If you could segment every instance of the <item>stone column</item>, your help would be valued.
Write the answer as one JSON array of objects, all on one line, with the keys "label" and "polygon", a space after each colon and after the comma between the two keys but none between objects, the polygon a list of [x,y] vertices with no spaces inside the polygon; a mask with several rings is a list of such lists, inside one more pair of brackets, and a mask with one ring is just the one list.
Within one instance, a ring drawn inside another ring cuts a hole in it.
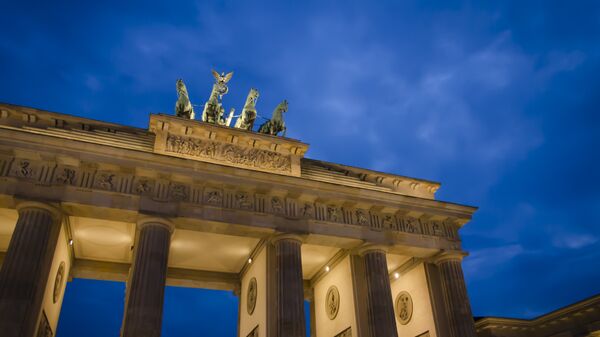
[{"label": "stone column", "polygon": [[275,323],[269,325],[273,327],[275,334],[269,334],[270,336],[283,337],[306,337],[304,309],[304,293],[301,258],[301,240],[299,237],[290,235],[283,235],[277,237],[272,241],[273,247],[273,290],[274,301],[270,301],[274,306],[270,319],[274,319]]},{"label": "stone column", "polygon": [[60,230],[61,216],[59,211],[53,207],[39,202],[24,202],[17,205],[19,215],[0,273],[0,334],[5,337],[29,337],[34,336],[41,312],[44,293],[50,269]]},{"label": "stone column", "polygon": [[436,258],[434,262],[438,267],[440,279],[444,296],[444,300],[448,324],[449,336],[454,337],[476,337],[475,327],[469,300],[467,294],[461,263],[464,253],[460,252],[445,252]]},{"label": "stone column", "polygon": [[397,331],[391,288],[390,284],[385,251],[374,248],[363,251],[361,255],[363,260],[365,277],[367,310],[369,329],[371,337],[397,337]]},{"label": "stone column", "polygon": [[127,286],[127,292],[122,331],[122,337],[159,337],[161,333],[164,292],[171,235],[174,229],[173,225],[166,220],[158,218],[144,218],[138,222],[138,237],[135,247],[134,259]]}]

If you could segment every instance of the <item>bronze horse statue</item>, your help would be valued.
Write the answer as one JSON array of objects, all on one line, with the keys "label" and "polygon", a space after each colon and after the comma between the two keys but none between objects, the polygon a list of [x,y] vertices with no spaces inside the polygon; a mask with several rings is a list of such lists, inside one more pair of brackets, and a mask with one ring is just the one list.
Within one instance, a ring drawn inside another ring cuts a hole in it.
[{"label": "bronze horse statue", "polygon": [[258,132],[271,135],[276,135],[283,130],[283,135],[285,138],[286,128],[283,118],[283,113],[288,111],[288,104],[287,100],[283,100],[273,111],[272,118],[260,126]]},{"label": "bronze horse statue", "polygon": [[237,120],[234,127],[247,130],[252,130],[254,125],[255,120],[257,115],[256,107],[256,103],[259,96],[259,93],[257,89],[251,88],[240,116]]},{"label": "bronze horse statue", "polygon": [[178,79],[176,83],[176,88],[178,95],[178,99],[175,106],[175,112],[176,116],[189,119],[195,119],[195,114],[192,105],[190,101],[187,89],[182,79]]}]

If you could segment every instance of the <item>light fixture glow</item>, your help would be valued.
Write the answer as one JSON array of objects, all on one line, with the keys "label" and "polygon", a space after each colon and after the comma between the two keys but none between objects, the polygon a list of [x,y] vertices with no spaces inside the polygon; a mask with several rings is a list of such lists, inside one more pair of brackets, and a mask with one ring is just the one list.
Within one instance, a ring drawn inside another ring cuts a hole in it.
[{"label": "light fixture glow", "polygon": [[329,272],[330,271],[330,267],[328,266],[326,266],[325,269],[326,272]]},{"label": "light fixture glow", "polygon": [[397,279],[400,277],[400,274],[397,272],[394,273],[394,278]]},{"label": "light fixture glow", "polygon": [[73,239],[69,239],[68,245],[69,244],[71,247],[73,244]]},{"label": "light fixture glow", "polygon": [[248,260],[248,264],[251,264],[253,260],[251,259],[253,258],[249,258]]}]

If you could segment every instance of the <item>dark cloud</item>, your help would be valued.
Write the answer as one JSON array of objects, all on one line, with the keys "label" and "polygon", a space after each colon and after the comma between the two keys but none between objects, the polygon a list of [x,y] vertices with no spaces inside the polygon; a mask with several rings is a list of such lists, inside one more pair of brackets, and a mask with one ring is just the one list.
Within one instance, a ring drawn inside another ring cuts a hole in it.
[{"label": "dark cloud", "polygon": [[[290,101],[289,136],[311,143],[310,157],[441,181],[438,198],[481,206],[474,220],[462,230],[465,248],[473,253],[464,263],[474,314],[529,317],[600,292],[594,280],[600,279],[600,269],[596,268],[600,236],[598,152],[600,147],[600,56],[600,5],[593,1],[509,1],[498,3],[451,1],[308,3],[298,4],[251,2],[203,2],[155,3],[127,2],[7,4],[0,15],[0,100],[99,119],[145,127],[148,112],[172,112],[175,96],[175,79],[184,77],[194,104],[203,104],[211,87],[210,68],[236,71],[224,104],[240,108],[250,87],[260,88],[259,113],[267,115],[283,97]],[[215,296],[195,291],[189,308],[210,312],[198,303],[207,302],[232,315],[238,304],[228,295]],[[178,326],[165,325],[165,333],[175,335],[181,325],[192,329],[191,312]],[[168,303],[179,296],[179,290],[167,290],[166,315],[179,311]],[[108,293],[114,292],[115,308],[122,305],[122,294],[109,286],[98,286]],[[86,296],[76,282],[70,283],[68,296]],[[233,335],[235,330],[226,329],[213,335]],[[65,315],[61,321],[61,327],[76,316]],[[111,330],[115,335],[121,320],[114,320]],[[65,312],[75,305],[67,301]]]}]

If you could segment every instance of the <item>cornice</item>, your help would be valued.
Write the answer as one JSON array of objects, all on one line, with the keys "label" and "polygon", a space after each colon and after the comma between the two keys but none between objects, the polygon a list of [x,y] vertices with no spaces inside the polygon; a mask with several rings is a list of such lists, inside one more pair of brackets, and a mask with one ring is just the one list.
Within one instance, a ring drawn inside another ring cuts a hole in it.
[{"label": "cornice", "polygon": [[40,151],[40,147],[46,148],[43,152],[49,154],[55,152],[63,156],[87,158],[92,162],[111,162],[132,168],[140,166],[147,170],[154,170],[158,172],[168,172],[172,175],[193,176],[198,180],[199,174],[212,177],[208,179],[243,179],[247,182],[251,179],[254,183],[269,186],[278,184],[285,188],[304,190],[319,191],[319,195],[334,194],[344,194],[359,202],[372,202],[376,200],[380,203],[386,203],[393,207],[409,207],[418,212],[444,214],[448,217],[455,218],[459,227],[468,221],[477,208],[449,202],[421,198],[393,193],[369,190],[360,190],[359,188],[306,179],[301,177],[279,176],[277,174],[254,171],[249,174],[248,170],[204,162],[197,162],[179,158],[160,155],[135,149],[117,148],[101,144],[87,143],[83,146],[81,141],[57,138],[41,135],[31,134],[26,131],[14,129],[10,130],[2,129],[0,133],[1,142],[13,148],[21,148],[33,151]]}]

